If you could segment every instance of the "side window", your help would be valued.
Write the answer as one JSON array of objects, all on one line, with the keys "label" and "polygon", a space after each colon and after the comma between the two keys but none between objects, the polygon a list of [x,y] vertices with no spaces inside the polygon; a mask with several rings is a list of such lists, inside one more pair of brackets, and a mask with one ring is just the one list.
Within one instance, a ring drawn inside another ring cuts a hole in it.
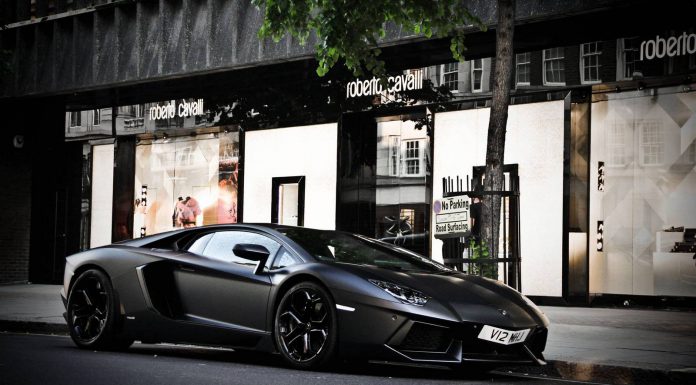
[{"label": "side window", "polygon": [[221,231],[213,234],[212,237],[201,254],[206,257],[222,261],[235,263],[244,265],[255,266],[256,262],[236,256],[232,250],[237,244],[244,243],[261,245],[267,248],[272,258],[280,247],[280,244],[269,238],[260,234],[244,231]]},{"label": "side window", "polygon": [[197,254],[202,255],[205,248],[214,235],[214,233],[209,233],[197,239],[188,247],[187,251],[193,253]]},{"label": "side window", "polygon": [[282,268],[300,263],[300,261],[286,250],[284,247],[277,256],[273,262],[271,269],[277,269]]}]

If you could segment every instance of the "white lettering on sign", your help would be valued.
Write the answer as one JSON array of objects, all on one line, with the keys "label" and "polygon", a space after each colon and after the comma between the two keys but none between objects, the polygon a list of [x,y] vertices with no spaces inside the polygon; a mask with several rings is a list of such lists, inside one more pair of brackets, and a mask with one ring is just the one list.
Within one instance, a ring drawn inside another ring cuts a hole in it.
[{"label": "white lettering on sign", "polygon": [[163,105],[158,105],[150,107],[149,112],[149,119],[151,120],[170,119],[176,117],[185,117],[203,115],[204,113],[204,103],[202,98],[195,101],[183,101],[177,105],[175,99]]},{"label": "white lettering on sign", "polygon": [[[415,73],[404,74],[395,76],[391,76],[387,79],[388,85],[386,92],[391,93],[406,91],[410,91],[423,88],[423,75],[422,71],[415,71]],[[381,82],[374,76],[371,80],[365,80],[357,79],[349,83],[346,88],[346,98],[350,98],[383,94],[385,90]]]},{"label": "white lettering on sign", "polygon": [[651,60],[655,58],[673,57],[696,53],[696,33],[687,34],[685,31],[681,35],[664,38],[657,35],[655,39],[644,41],[640,44],[640,60]]}]

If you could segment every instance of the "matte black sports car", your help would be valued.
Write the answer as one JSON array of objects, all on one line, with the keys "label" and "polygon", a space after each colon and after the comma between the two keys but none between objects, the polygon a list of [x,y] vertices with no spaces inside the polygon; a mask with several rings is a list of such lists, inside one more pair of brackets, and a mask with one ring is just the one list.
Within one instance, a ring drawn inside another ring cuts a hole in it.
[{"label": "matte black sports car", "polygon": [[543,352],[546,342],[548,321],[533,303],[516,291],[493,280],[462,274],[402,248],[354,234],[274,225],[240,225],[209,226],[169,232],[89,250],[67,258],[62,296],[71,337],[78,346],[91,349],[116,349],[129,347],[135,339],[148,343],[167,342],[225,346],[280,353],[294,367],[311,368],[321,366],[336,357],[458,365],[464,362],[505,362],[543,364]]}]

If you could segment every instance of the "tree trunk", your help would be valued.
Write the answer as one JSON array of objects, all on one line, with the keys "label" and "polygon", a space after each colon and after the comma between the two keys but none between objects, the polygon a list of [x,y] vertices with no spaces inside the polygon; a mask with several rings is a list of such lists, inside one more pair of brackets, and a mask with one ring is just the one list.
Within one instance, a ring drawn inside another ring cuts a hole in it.
[{"label": "tree trunk", "polygon": [[[498,21],[496,29],[496,52],[492,94],[491,108],[487,138],[487,144],[484,191],[501,191],[503,187],[503,173],[505,142],[512,68],[515,9],[516,0],[497,0]],[[500,195],[484,195],[484,205],[482,227],[482,241],[488,248],[491,258],[498,258],[501,199]],[[492,278],[497,279],[497,269],[493,268],[491,272]]]}]

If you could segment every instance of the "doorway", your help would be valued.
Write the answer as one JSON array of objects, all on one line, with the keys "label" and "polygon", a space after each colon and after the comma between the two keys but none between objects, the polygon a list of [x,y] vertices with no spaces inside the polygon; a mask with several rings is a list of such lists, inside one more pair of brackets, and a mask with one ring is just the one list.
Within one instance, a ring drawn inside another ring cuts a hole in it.
[{"label": "doorway", "polygon": [[305,180],[305,176],[292,176],[290,177],[276,177],[272,178],[272,208],[271,219],[272,223],[291,226],[304,226],[304,208]]}]

